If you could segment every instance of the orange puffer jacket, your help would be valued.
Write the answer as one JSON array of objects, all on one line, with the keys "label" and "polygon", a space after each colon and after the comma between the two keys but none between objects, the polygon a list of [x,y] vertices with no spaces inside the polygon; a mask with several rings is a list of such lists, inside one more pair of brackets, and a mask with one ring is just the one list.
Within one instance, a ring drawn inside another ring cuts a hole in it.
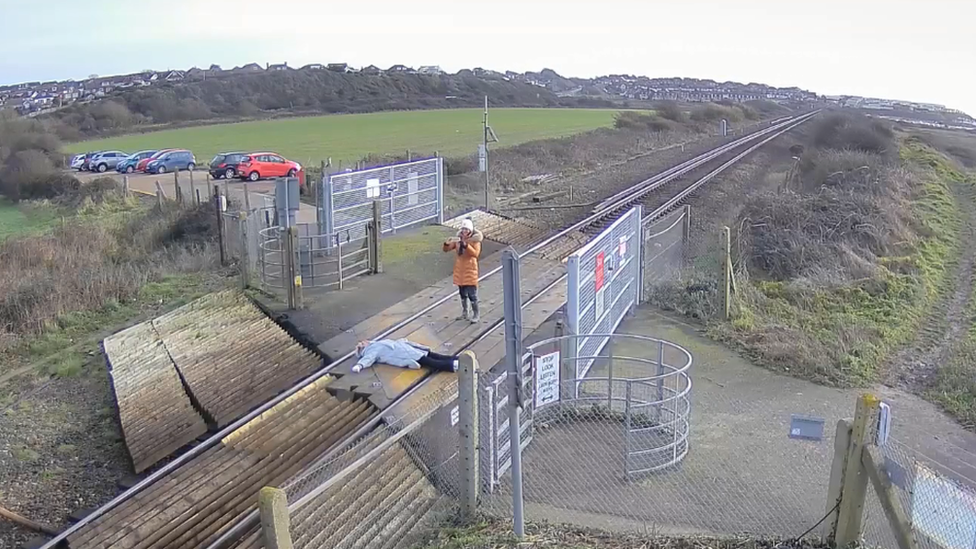
[{"label": "orange puffer jacket", "polygon": [[[481,250],[481,244],[483,240],[483,235],[479,230],[474,230],[462,252],[457,253],[453,270],[453,281],[456,286],[477,286],[479,277],[478,260]],[[448,252],[458,250],[459,242],[451,241],[443,243],[443,251]],[[460,231],[457,236],[460,238]]]}]

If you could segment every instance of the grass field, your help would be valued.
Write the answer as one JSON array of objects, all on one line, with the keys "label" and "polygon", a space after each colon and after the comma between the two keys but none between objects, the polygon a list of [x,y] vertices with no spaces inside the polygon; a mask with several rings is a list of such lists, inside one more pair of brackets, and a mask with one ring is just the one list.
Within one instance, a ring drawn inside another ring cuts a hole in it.
[{"label": "grass field", "polygon": [[52,224],[57,217],[56,212],[50,208],[24,206],[11,203],[5,200],[0,200],[0,240],[10,236],[43,230]]},{"label": "grass field", "polygon": [[[270,150],[278,152],[293,160],[307,164],[330,158],[347,162],[358,160],[368,153],[381,154],[408,151],[429,152],[438,151],[444,156],[474,153],[482,138],[482,111],[478,109],[452,110],[411,111],[296,118],[205,126],[130,135],[71,144],[67,149],[71,153],[93,150],[117,149],[127,151],[167,147],[183,147],[193,151],[199,163],[208,162],[216,152]],[[490,114],[490,124],[500,140],[497,146],[510,146],[533,140],[565,136],[611,125],[617,110],[567,109],[493,109]]]}]

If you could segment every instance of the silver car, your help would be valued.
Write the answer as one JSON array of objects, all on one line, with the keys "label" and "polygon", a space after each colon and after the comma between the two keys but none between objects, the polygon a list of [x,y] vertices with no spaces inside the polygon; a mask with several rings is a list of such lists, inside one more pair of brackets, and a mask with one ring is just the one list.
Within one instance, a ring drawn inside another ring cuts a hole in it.
[{"label": "silver car", "polygon": [[103,173],[116,167],[118,163],[130,156],[126,153],[121,151],[105,151],[93,156],[89,163],[89,170],[95,172]]}]

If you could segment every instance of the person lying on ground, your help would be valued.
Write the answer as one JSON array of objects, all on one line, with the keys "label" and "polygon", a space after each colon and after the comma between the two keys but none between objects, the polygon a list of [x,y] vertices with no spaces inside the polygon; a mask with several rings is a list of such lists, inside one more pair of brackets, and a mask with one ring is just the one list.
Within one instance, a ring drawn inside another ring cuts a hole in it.
[{"label": "person lying on ground", "polygon": [[359,359],[352,368],[352,372],[357,373],[369,367],[378,362],[396,367],[415,369],[422,367],[430,368],[436,371],[457,372],[458,362],[457,356],[442,355],[434,352],[427,346],[404,339],[393,340],[389,339],[383,339],[374,341],[362,341],[357,344],[357,355]]}]

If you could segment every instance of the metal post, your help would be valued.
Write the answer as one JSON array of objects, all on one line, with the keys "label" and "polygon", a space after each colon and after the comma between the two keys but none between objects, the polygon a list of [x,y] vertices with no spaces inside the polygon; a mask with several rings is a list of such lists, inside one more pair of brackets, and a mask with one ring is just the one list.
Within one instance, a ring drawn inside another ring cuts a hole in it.
[{"label": "metal post", "polygon": [[338,284],[338,289],[341,290],[343,289],[343,276],[342,257],[343,253],[341,239],[340,235],[337,232],[335,236],[337,247],[337,262]]},{"label": "metal post", "polygon": [[614,351],[613,336],[608,337],[607,349],[608,357],[608,410],[612,412],[613,406],[613,368],[614,364],[613,355]]},{"label": "metal post", "polygon": [[625,454],[624,458],[625,474],[628,481],[631,481],[630,466],[629,460],[631,453],[631,439],[632,423],[631,412],[632,390],[632,385],[630,380],[625,380]]},{"label": "metal post", "polygon": [[690,237],[690,224],[691,206],[686,204],[683,208],[682,239],[683,253],[688,254],[687,248]]},{"label": "metal post", "polygon": [[225,246],[224,239],[222,217],[219,187],[215,185],[214,188],[214,195],[213,199],[216,217],[218,239],[220,263],[222,265],[226,264]]},{"label": "metal post", "polygon": [[657,365],[657,404],[655,405],[656,415],[658,423],[661,423],[662,419],[661,406],[664,399],[664,390],[665,358],[664,342],[659,340],[659,349]]},{"label": "metal post", "polygon": [[181,191],[179,177],[179,170],[177,169],[173,171],[174,179],[174,194],[177,204],[184,205],[183,193]]},{"label": "metal post", "polygon": [[245,289],[249,287],[250,264],[250,255],[248,235],[248,216],[247,212],[240,212],[239,221],[239,232],[241,236],[241,252],[239,261],[240,263],[239,267],[241,275],[241,280],[242,288]]},{"label": "metal post", "polygon": [[264,545],[267,549],[292,549],[292,542],[289,530],[289,518],[286,494],[284,490],[272,487],[263,487],[259,493],[259,510],[262,534]]},{"label": "metal post", "polygon": [[437,201],[438,216],[437,220],[438,224],[443,224],[444,220],[444,203],[443,199],[444,181],[444,164],[443,159],[438,156],[437,160],[436,203]]},{"label": "metal post", "polygon": [[731,252],[730,231],[729,227],[723,227],[721,234],[721,242],[723,258],[722,264],[724,283],[723,289],[725,319],[728,320],[731,316],[732,271],[731,262]]},{"label": "metal post", "polygon": [[197,195],[196,190],[193,172],[191,169],[189,172],[190,186],[191,196],[190,201],[194,200]]},{"label": "metal post", "polygon": [[[568,277],[567,284],[568,289],[566,307],[567,318],[566,331],[568,335],[579,336],[579,330],[580,290],[579,286],[580,276],[580,257],[574,254],[567,259],[567,269]],[[579,396],[579,366],[577,357],[580,339],[573,337],[571,341],[571,345],[567,345],[567,352],[566,359],[573,366],[572,375],[565,378],[574,380],[572,398],[576,400]]]},{"label": "metal post", "polygon": [[281,267],[282,271],[281,278],[283,288],[286,290],[286,301],[289,309],[294,309],[294,303],[293,270],[294,261],[293,252],[289,230],[282,227],[278,227],[279,243],[279,248],[281,251]]},{"label": "metal post", "polygon": [[518,254],[513,248],[507,248],[503,252],[504,322],[508,375],[510,387],[509,404],[509,437],[512,466],[514,531],[517,538],[522,539],[524,535],[524,527],[521,458],[520,411],[523,403],[522,384],[522,338],[520,275]]},{"label": "metal post", "polygon": [[485,157],[484,182],[484,196],[485,210],[490,212],[490,190],[488,140],[489,135],[488,114],[488,97],[486,94],[484,105],[483,132],[483,147]]},{"label": "metal post", "polygon": [[634,313],[639,305],[644,300],[644,277],[645,275],[643,261],[644,254],[643,245],[643,225],[642,221],[643,209],[642,205],[637,205],[635,214],[634,235],[634,242],[630,245],[633,250],[635,265],[634,269],[635,277],[636,293],[634,302],[630,309],[629,313]]},{"label": "metal post", "polygon": [[470,351],[465,351],[459,356],[458,379],[459,419],[459,448],[461,477],[460,496],[463,516],[469,520],[475,517],[477,507],[480,459],[479,454],[478,409],[477,379],[478,375],[478,364],[476,356]]},{"label": "metal post", "polygon": [[288,228],[289,236],[289,241],[291,244],[293,277],[291,282],[293,286],[294,302],[295,300],[294,308],[299,309],[303,308],[303,300],[301,268],[297,257],[300,252],[300,241],[298,231],[296,227],[293,226]]},{"label": "metal post", "polygon": [[371,239],[372,247],[370,251],[373,268],[373,273],[382,273],[381,251],[382,247],[382,214],[380,201],[374,200],[372,206],[372,217],[373,235]]},{"label": "metal post", "polygon": [[396,233],[397,228],[395,218],[395,206],[394,169],[391,165],[390,172],[390,194],[389,198],[390,208],[390,228],[392,233]]}]

